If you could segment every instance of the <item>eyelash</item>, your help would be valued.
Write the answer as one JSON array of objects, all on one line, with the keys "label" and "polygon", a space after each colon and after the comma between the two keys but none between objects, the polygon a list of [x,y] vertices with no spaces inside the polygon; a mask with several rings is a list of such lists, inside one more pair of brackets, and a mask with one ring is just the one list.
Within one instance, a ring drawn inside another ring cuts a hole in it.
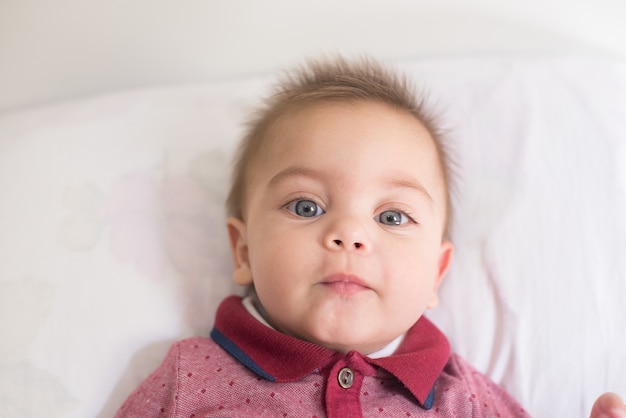
[{"label": "eyelash", "polygon": [[[286,205],[285,208],[297,216],[303,218],[315,218],[320,216],[324,214],[325,210],[318,204],[314,201],[310,199],[297,199],[293,200]],[[298,205],[304,202],[308,202],[312,205],[308,205],[310,210],[313,205],[315,208],[315,212],[310,214],[310,216],[303,214],[298,213]]]},{"label": "eyelash", "polygon": [[[323,215],[326,211],[316,200],[311,198],[307,196],[300,196],[292,199],[282,206],[283,209],[286,209],[297,216],[304,218],[308,218],[306,216],[298,215],[296,212],[295,207],[290,210],[290,206],[294,205],[301,201],[309,201],[315,204],[322,213],[311,217],[317,217]],[[378,222],[384,225],[391,226],[380,222],[380,217],[386,212],[396,212],[403,216],[407,218],[407,223],[402,223],[395,226],[401,226],[409,223],[412,224],[418,224],[418,223],[411,213],[405,210],[398,209],[394,208],[385,209],[373,217]]]},{"label": "eyelash", "polygon": [[[397,209],[385,209],[378,214],[373,218],[377,220],[377,221],[384,225],[391,226],[402,226],[406,224],[418,224],[418,223],[412,215],[408,212],[403,210]],[[381,222],[381,216],[387,212],[394,212],[399,213],[401,217],[403,216],[407,218],[407,222],[396,225],[384,224],[386,223]]]},{"label": "eyelash", "polygon": [[301,201],[309,201],[315,204],[320,209],[325,213],[325,209],[324,209],[323,205],[319,204],[317,200],[317,199],[302,195],[289,200],[289,201],[281,206],[283,209],[287,209],[293,213],[295,213],[295,211],[290,210],[289,207]]}]

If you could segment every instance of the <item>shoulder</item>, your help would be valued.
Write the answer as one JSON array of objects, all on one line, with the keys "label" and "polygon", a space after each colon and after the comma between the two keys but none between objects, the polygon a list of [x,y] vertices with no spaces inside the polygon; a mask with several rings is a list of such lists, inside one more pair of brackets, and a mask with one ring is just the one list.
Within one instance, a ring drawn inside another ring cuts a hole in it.
[{"label": "shoulder", "polygon": [[437,406],[445,410],[464,411],[463,416],[482,417],[498,416],[503,417],[529,417],[527,413],[512,396],[482,373],[477,370],[457,354],[452,354],[437,383],[436,394]]},{"label": "shoulder", "polygon": [[[210,388],[211,384],[228,382],[232,377],[225,372],[232,371],[241,373],[237,368],[231,365],[232,361],[226,353],[209,338],[193,337],[172,344],[167,354],[158,368],[140,384],[124,403],[117,413],[116,418],[156,416],[179,416],[181,411],[185,411],[192,407],[198,402],[197,395],[204,395]],[[205,405],[210,405],[215,398],[204,399]],[[187,401],[193,399],[192,404]]]},{"label": "shoulder", "polygon": [[206,385],[207,381],[215,384],[224,383],[229,383],[233,376],[252,374],[244,366],[210,338],[202,337],[194,337],[176,342],[170,350],[167,357],[170,358],[170,364],[175,364],[174,370],[178,383],[179,390],[201,390],[205,387],[195,387],[199,385]]},{"label": "shoulder", "polygon": [[162,362],[161,368],[162,367],[169,364],[176,364],[182,361],[186,361],[193,360],[198,357],[202,356],[203,353],[210,353],[220,348],[209,338],[203,337],[191,337],[186,339],[180,340],[171,344]]},{"label": "shoulder", "polygon": [[210,338],[206,337],[192,337],[176,342],[171,346],[164,362],[176,363],[176,368],[180,372],[188,366],[196,367],[202,365],[207,365],[211,363],[227,361],[230,357],[223,349]]},{"label": "shoulder", "polygon": [[199,355],[205,351],[213,351],[220,348],[210,337],[191,337],[175,342],[171,347],[168,355],[175,355],[182,356],[180,355],[190,356]]},{"label": "shoulder", "polygon": [[460,356],[458,354],[452,353],[444,369],[443,374],[456,381],[462,381],[467,387],[480,386],[484,385],[489,386],[497,386],[488,377],[476,369]]}]

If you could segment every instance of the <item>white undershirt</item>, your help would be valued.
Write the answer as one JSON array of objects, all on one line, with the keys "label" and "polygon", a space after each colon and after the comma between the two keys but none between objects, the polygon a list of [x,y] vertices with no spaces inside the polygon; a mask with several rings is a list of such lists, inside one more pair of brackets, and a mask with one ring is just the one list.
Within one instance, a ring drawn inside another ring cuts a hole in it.
[{"label": "white undershirt", "polygon": [[[389,356],[393,354],[397,349],[400,345],[404,338],[405,334],[402,334],[387,345],[379,350],[367,355],[368,357],[373,358],[380,358]],[[246,310],[256,319],[264,325],[270,328],[276,329],[270,325],[261,314],[255,305],[254,301],[255,297],[254,295],[245,296],[242,302]]]}]

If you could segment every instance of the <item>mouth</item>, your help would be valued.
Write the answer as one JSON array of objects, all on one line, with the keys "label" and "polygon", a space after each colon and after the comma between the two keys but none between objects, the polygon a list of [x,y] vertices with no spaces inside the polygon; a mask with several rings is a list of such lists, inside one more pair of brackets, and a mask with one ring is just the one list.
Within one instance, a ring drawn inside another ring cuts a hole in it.
[{"label": "mouth", "polygon": [[372,290],[363,279],[357,276],[348,274],[343,274],[335,274],[328,276],[321,281],[319,284],[341,295],[352,295],[367,290]]}]

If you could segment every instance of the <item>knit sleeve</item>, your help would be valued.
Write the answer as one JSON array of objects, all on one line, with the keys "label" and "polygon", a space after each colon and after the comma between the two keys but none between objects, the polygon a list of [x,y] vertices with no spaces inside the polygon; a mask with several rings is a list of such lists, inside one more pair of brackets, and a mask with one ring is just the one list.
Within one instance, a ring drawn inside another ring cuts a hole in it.
[{"label": "knit sleeve", "polygon": [[146,418],[175,416],[175,412],[177,400],[179,357],[179,344],[175,344],[170,349],[162,364],[135,389],[116,413],[115,418],[132,418],[137,417]]}]

